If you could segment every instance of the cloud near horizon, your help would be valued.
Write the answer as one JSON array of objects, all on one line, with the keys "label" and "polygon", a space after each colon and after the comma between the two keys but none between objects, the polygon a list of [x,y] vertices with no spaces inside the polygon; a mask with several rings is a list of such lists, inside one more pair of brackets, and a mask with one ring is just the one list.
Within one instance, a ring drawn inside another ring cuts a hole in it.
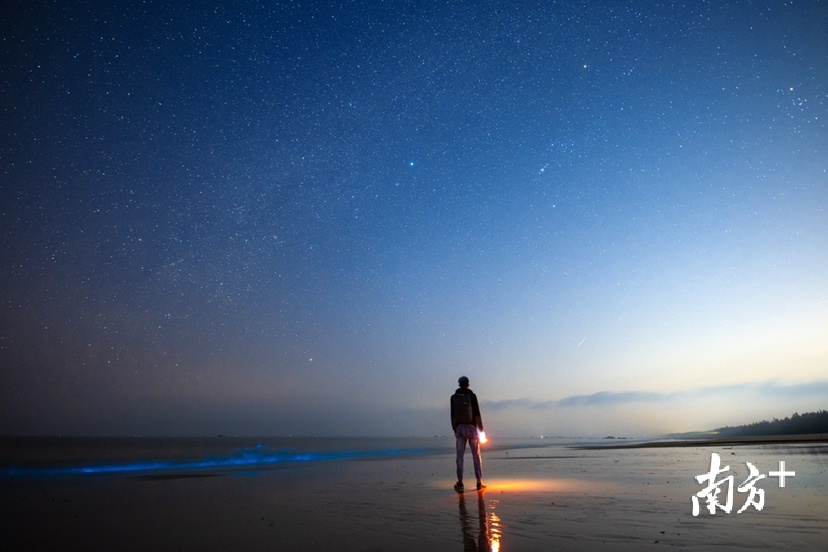
[{"label": "cloud near horizon", "polygon": [[500,410],[511,408],[526,408],[542,410],[564,407],[606,407],[637,403],[649,403],[686,400],[719,396],[758,396],[784,398],[790,398],[820,395],[828,397],[828,380],[818,380],[806,383],[790,385],[782,385],[774,381],[759,383],[744,383],[701,387],[669,392],[639,391],[624,391],[620,392],[602,391],[585,395],[573,395],[557,400],[537,401],[529,398],[511,399],[496,401],[481,401],[486,408]]}]

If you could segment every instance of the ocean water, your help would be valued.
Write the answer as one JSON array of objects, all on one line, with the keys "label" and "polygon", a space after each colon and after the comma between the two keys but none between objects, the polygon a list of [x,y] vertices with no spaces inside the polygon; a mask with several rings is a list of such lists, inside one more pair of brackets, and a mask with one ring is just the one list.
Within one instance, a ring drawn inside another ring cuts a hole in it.
[{"label": "ocean water", "polygon": [[[101,437],[0,437],[0,478],[66,477],[122,474],[126,475],[159,473],[239,470],[275,468],[303,463],[418,456],[450,453],[455,449],[452,437],[412,438],[323,438],[301,437],[260,438],[224,437],[185,438]],[[488,449],[494,451],[548,446],[550,440],[532,439],[507,439]]]},{"label": "ocean water", "polygon": [[[0,538],[12,550],[65,549],[70,541],[87,550],[371,550],[636,550],[670,547],[678,549],[824,550],[824,537],[828,532],[828,443],[795,443],[642,448],[583,449],[571,446],[586,443],[562,439],[493,439],[483,450],[486,492],[454,493],[454,441],[451,437],[407,439],[234,438],[164,439],[0,438],[0,517],[4,522]],[[751,496],[733,487],[733,510],[708,513],[702,497],[700,513],[692,515],[693,497],[705,488],[695,478],[709,472],[714,453],[728,470],[716,479],[732,474],[736,487],[749,477],[749,463],[766,476],[755,483],[763,492],[763,508],[750,507],[738,513]],[[781,469],[795,473],[782,484],[770,473]]]}]

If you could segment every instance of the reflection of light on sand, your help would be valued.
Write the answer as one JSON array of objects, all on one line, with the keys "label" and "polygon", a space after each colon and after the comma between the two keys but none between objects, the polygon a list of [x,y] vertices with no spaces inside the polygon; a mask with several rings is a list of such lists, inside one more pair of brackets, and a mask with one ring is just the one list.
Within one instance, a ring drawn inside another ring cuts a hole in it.
[{"label": "reflection of light on sand", "polygon": [[[549,479],[507,478],[505,479],[486,479],[486,489],[476,492],[472,490],[456,493],[458,497],[460,524],[466,550],[485,550],[489,552],[499,552],[504,525],[497,511],[501,500],[513,504],[524,499],[516,496],[523,493],[578,494],[585,495],[612,492],[617,485],[613,483],[588,481],[579,479]],[[444,491],[451,487],[449,482],[434,482]],[[473,504],[477,502],[477,515],[474,515]],[[515,496],[509,498],[510,493]]]},{"label": "reflection of light on sand", "polygon": [[605,491],[610,487],[615,486],[606,482],[597,482],[574,479],[499,479],[495,480],[486,480],[487,492],[553,492],[576,493],[587,493],[599,490]]},{"label": "reflection of light on sand", "polygon": [[[603,481],[592,481],[577,479],[566,479],[562,478],[550,479],[507,478],[485,479],[486,487],[484,493],[501,493],[546,492],[592,494],[599,493],[606,493],[619,487],[618,483]],[[445,490],[450,489],[453,483],[446,481],[434,482],[435,487]]]},{"label": "reflection of light on sand", "polygon": [[[502,533],[502,525],[501,518],[497,515],[496,510],[498,503],[498,499],[487,499],[485,492],[472,492],[464,493],[458,493],[461,528],[463,534],[464,550],[484,550],[488,552],[499,552]],[[473,515],[470,507],[474,500],[477,504],[477,516]]]},{"label": "reflection of light on sand", "polygon": [[[500,541],[502,533],[501,520],[493,510],[488,516],[487,525],[489,532],[488,544],[491,552],[499,552],[500,548]],[[491,507],[494,508],[494,503]]]},{"label": "reflection of light on sand", "polygon": [[[485,550],[489,552],[499,552],[503,531],[503,523],[497,511],[500,501],[504,500],[514,503],[515,498],[508,498],[508,494],[535,493],[579,494],[584,495],[612,492],[617,485],[611,482],[597,482],[578,479],[548,479],[509,478],[505,479],[486,479],[486,489],[475,492],[471,490],[458,493],[461,528],[465,547],[469,550]],[[443,481],[434,484],[443,490],[451,488],[451,482]],[[477,515],[475,516],[470,512],[473,501],[477,502]]]}]

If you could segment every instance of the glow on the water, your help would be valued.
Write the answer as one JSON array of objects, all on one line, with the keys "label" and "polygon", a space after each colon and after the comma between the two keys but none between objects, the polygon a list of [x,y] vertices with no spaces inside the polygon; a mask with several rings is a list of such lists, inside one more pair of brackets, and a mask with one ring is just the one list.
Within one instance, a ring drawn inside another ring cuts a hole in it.
[{"label": "glow on the water", "polygon": [[432,449],[395,449],[354,451],[308,452],[299,452],[288,450],[274,450],[262,444],[258,444],[254,448],[242,449],[229,456],[207,456],[198,460],[146,460],[135,462],[90,464],[75,466],[38,467],[14,466],[3,468],[0,472],[1,478],[72,476],[181,471],[193,471],[215,469],[233,469],[254,468],[293,463],[418,455],[437,452]]}]

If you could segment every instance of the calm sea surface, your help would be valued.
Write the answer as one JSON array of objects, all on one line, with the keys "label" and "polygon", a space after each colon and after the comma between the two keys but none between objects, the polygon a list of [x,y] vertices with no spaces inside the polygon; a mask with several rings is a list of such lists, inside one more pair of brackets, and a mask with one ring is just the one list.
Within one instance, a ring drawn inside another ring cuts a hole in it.
[{"label": "calm sea surface", "polygon": [[[824,550],[824,538],[828,531],[828,443],[794,443],[641,448],[577,449],[573,439],[496,439],[484,448],[485,493],[454,493],[454,443],[451,437],[407,439],[236,438],[166,439],[140,438],[0,438],[0,515],[6,531],[0,538],[12,550],[65,549],[70,542],[88,550],[274,550],[470,550],[526,551],[560,549],[638,551],[666,545],[678,549]],[[705,488],[695,478],[710,473],[712,456],[718,455],[723,471],[716,480],[732,476],[737,487],[749,478],[751,464],[763,477],[754,483],[763,501],[761,510],[748,503],[760,497],[734,487],[725,495],[733,497],[733,510],[709,513],[701,496],[699,515],[693,515],[693,498]],[[783,483],[773,472],[790,472]]]},{"label": "calm sea surface", "polygon": [[[0,478],[68,477],[116,474],[144,474],[156,472],[195,472],[206,470],[225,472],[237,470],[287,467],[307,463],[452,454],[455,441],[450,437],[416,438],[231,438],[92,438],[70,437],[0,437]],[[675,478],[675,463],[695,473],[685,474],[689,480],[709,469],[712,452],[720,455],[723,466],[730,462],[733,473],[747,477],[748,461],[767,473],[780,468],[779,461],[803,468],[796,475],[796,486],[828,490],[828,443],[788,443],[765,445],[684,447],[657,449],[623,449],[579,450],[572,445],[608,442],[567,439],[524,438],[499,440],[484,447],[484,456],[488,463],[510,460],[504,467],[537,473],[559,466],[560,462],[542,462],[547,458],[569,459],[578,464],[578,458],[606,457],[612,463],[611,477],[617,479],[635,479],[641,476],[656,478],[663,470],[667,477]],[[599,480],[607,478],[606,465],[592,474],[584,462],[581,475]]]},{"label": "calm sea surface", "polygon": [[[244,438],[237,437],[181,438],[15,437],[0,437],[0,477],[46,477],[184,470],[232,470],[323,461],[399,457],[453,452],[454,442],[452,437],[414,438]],[[490,448],[487,452],[548,446],[550,441],[539,439],[507,439]]]}]

